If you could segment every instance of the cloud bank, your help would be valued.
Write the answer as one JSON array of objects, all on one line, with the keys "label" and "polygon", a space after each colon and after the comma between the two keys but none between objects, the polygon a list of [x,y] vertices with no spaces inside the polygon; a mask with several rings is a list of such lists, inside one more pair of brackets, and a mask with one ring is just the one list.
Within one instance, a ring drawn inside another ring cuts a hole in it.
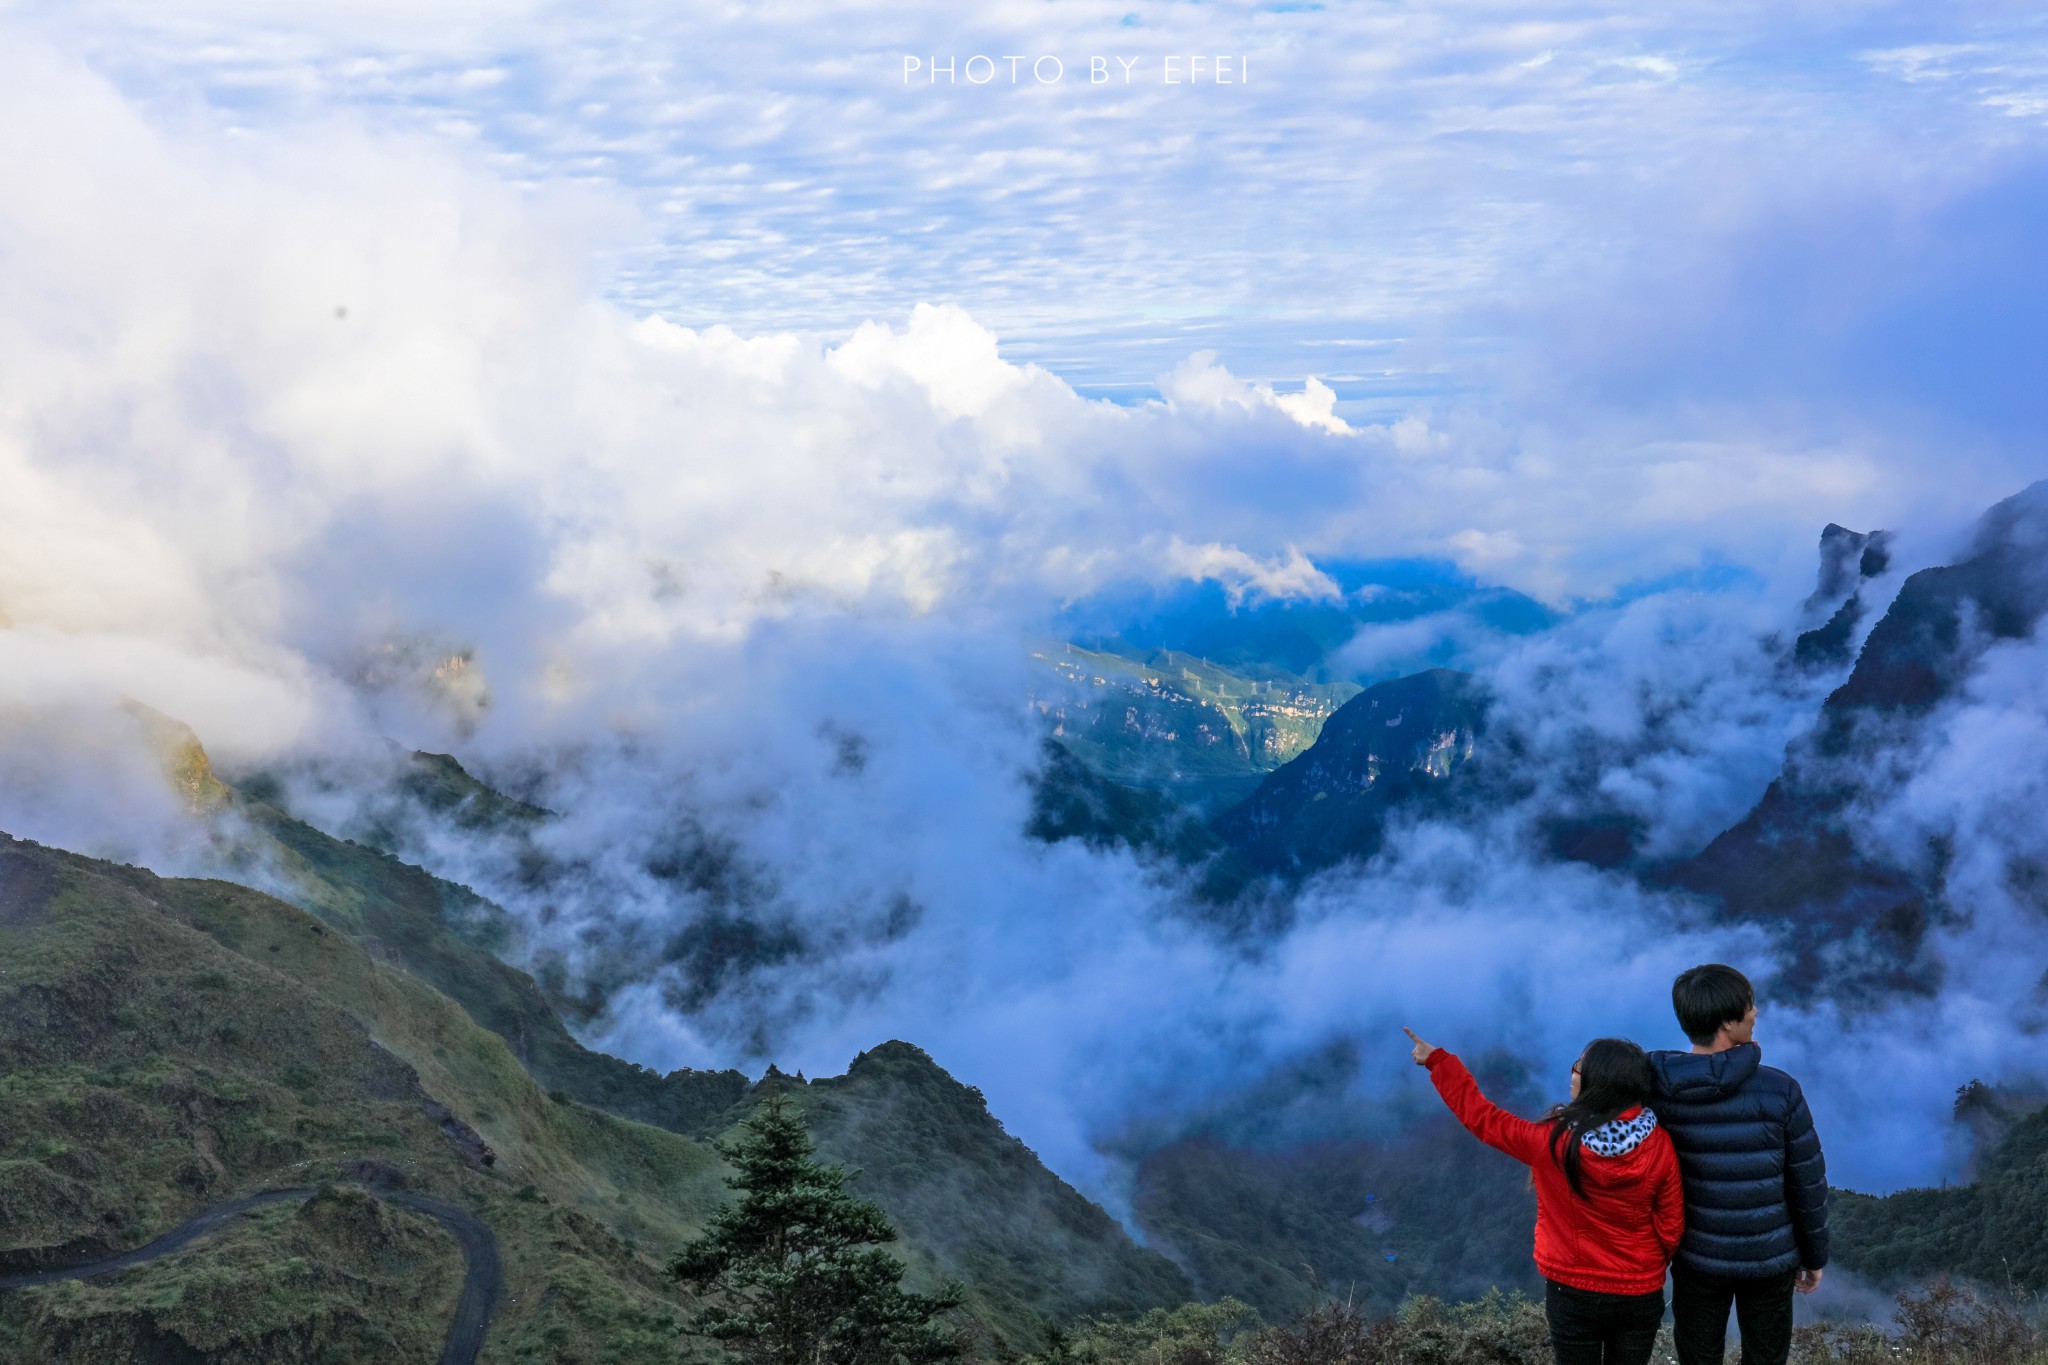
[{"label": "cloud bank", "polygon": [[[1353,421],[1309,374],[1247,380],[1199,353],[1162,367],[1158,400],[1122,406],[1084,397],[1052,366],[1008,360],[997,333],[956,303],[920,303],[831,331],[683,323],[759,275],[676,268],[664,289],[712,303],[650,310],[604,297],[591,262],[634,205],[603,185],[524,184],[470,151],[333,106],[272,133],[168,116],[31,36],[0,51],[0,515],[0,656],[6,663],[2,824],[14,834],[198,867],[151,794],[135,738],[93,720],[126,696],[191,722],[230,771],[375,768],[386,742],[446,750],[564,815],[537,837],[565,874],[537,892],[508,873],[503,850],[420,829],[421,854],[515,911],[529,962],[553,962],[602,994],[592,1040],[655,1066],[762,1062],[826,1072],[890,1034],[926,1044],[1067,1174],[1109,1189],[1106,1144],[1135,1124],[1171,1123],[1337,1037],[1364,1045],[1360,1094],[1402,1093],[1400,1022],[1426,1024],[1462,1047],[1507,1040],[1555,1071],[1594,1032],[1668,1038],[1662,982],[1691,961],[1765,951],[1615,877],[1532,857],[1526,823],[1581,782],[1641,815],[1661,849],[1697,843],[1752,803],[1826,683],[1779,684],[1759,637],[1789,626],[1826,519],[1902,527],[1900,566],[1937,562],[1945,533],[2005,487],[2003,455],[1977,465],[1814,417],[1781,444],[1755,418],[1701,427],[1686,412],[1740,406],[1711,386],[1644,405],[1597,382],[1624,348],[1580,290],[1526,291],[1599,333],[1546,404],[1516,394]],[[1070,600],[1106,585],[1211,578],[1245,598],[1326,595],[1318,558],[1444,556],[1480,576],[1580,610],[1574,625],[1522,644],[1473,643],[1546,776],[1534,803],[1480,829],[1401,829],[1385,862],[1311,887],[1285,933],[1249,949],[1191,924],[1177,886],[1132,858],[1023,836],[1038,742],[1021,644]],[[1953,1085],[2020,1065],[2028,1035],[1994,1025],[2032,986],[1998,964],[2039,943],[2039,917],[2010,895],[1951,933],[1956,988],[1930,1013],[1779,1016],[1859,1184],[1926,1179]],[[1970,754],[2035,742],[2042,699],[1996,661],[1972,704],[1944,723],[1941,759],[1882,816],[1985,831],[2024,791],[1968,788]],[[1870,1084],[1887,1049],[1911,1057],[1910,1083]],[[354,805],[307,787],[307,808],[345,826]]]}]

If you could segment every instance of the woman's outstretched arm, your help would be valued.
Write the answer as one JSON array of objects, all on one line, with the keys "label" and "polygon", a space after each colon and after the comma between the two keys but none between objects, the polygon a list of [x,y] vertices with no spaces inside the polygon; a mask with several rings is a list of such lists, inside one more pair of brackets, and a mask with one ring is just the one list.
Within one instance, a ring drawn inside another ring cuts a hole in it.
[{"label": "woman's outstretched arm", "polygon": [[1547,1157],[1549,1125],[1519,1118],[1488,1101],[1463,1063],[1454,1054],[1426,1043],[1410,1031],[1405,1030],[1413,1041],[1415,1061],[1426,1067],[1439,1094],[1461,1123],[1483,1142],[1528,1164]]}]

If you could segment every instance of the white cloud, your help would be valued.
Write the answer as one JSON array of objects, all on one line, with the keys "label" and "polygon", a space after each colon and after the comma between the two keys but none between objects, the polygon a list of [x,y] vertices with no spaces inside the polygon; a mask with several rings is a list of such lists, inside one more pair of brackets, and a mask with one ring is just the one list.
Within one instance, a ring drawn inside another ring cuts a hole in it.
[{"label": "white cloud", "polygon": [[[824,328],[837,335],[942,298],[963,307],[1030,357],[1141,384],[1219,334],[1233,369],[1270,376],[1314,369],[1299,339],[1339,320],[1431,339],[1398,357],[1402,387],[1437,381],[1442,356],[1488,354],[1496,336],[1467,315],[1512,295],[1531,274],[1597,274],[1610,258],[1612,224],[1677,186],[1699,186],[1709,213],[1728,187],[1700,183],[1704,167],[1742,163],[1756,176],[1937,171],[1983,141],[1993,111],[1905,77],[1953,69],[2002,99],[2038,85],[2039,36],[2006,14],[1927,13],[1905,32],[1856,5],[1818,12],[1757,5],[1394,8],[1123,5],[962,9],[925,0],[850,8],[814,0],[774,7],[668,13],[641,4],[557,5],[146,5],[97,1],[18,8],[13,21],[87,56],[141,98],[249,132],[316,129],[340,114],[470,146],[525,182],[597,181],[642,205],[654,227],[619,251],[616,289],[636,306],[697,327],[725,322],[751,332]],[[904,87],[904,55],[1056,54],[1070,73],[1060,87]],[[1161,85],[1162,58],[1195,52],[1245,55],[1251,79],[1229,86]],[[1139,62],[1150,78],[1092,86],[1084,78],[1091,53]]]},{"label": "white cloud", "polygon": [[1675,79],[1680,71],[1678,65],[1669,58],[1653,55],[1640,55],[1612,59],[1612,65],[1665,80]]},{"label": "white cloud", "polygon": [[1350,434],[1352,427],[1334,414],[1335,393],[1315,377],[1306,378],[1302,392],[1282,395],[1269,386],[1239,380],[1220,364],[1215,351],[1204,350],[1193,353],[1160,381],[1160,391],[1169,403],[1181,408],[1213,412],[1235,410],[1246,414],[1275,409],[1304,428],[1319,429],[1334,434]]},{"label": "white cloud", "polygon": [[[98,753],[94,715],[43,727],[54,694],[131,695],[187,720],[236,760],[357,753],[381,735],[547,778],[557,851],[591,860],[590,884],[545,907],[494,880],[487,852],[440,849],[529,916],[536,949],[661,953],[708,903],[647,869],[693,823],[762,877],[765,908],[834,943],[833,971],[748,977],[679,1024],[648,985],[621,995],[607,1037],[653,1061],[753,1056],[752,1019],[794,1063],[828,1070],[890,1031],[929,1041],[1059,1161],[1076,1163],[1145,1072],[1086,1066],[1134,1037],[1217,1062],[1220,1085],[1333,1031],[1369,1036],[1440,987],[1460,1025],[1485,1026],[1488,990],[1570,1005],[1540,1045],[1554,1061],[1593,1017],[1569,966],[1597,959],[1626,1019],[1668,964],[1625,940],[1666,908],[1584,870],[1532,869],[1490,836],[1421,830],[1387,869],[1325,884],[1308,930],[1254,965],[1173,924],[1171,893],[1131,860],[1027,841],[1023,776],[1038,754],[1017,642],[1064,598],[1112,580],[1210,577],[1241,598],[1331,596],[1315,556],[1444,553],[1496,580],[1562,600],[1724,562],[1756,576],[1753,595],[1627,610],[1500,662],[1554,755],[1596,738],[1622,754],[1596,777],[1676,846],[1742,806],[1795,721],[1792,700],[1758,691],[1754,637],[1807,588],[1821,523],[1895,524],[1939,484],[1932,522],[2006,475],[1851,431],[1773,433],[1781,408],[1718,414],[1571,387],[1629,345],[1627,284],[1602,275],[1549,314],[1591,338],[1547,373],[1514,356],[1497,392],[1348,423],[1329,380],[1246,381],[1170,319],[1248,300],[1406,313],[1470,303],[1531,258],[1569,276],[1578,202],[1537,173],[1525,208],[1501,199],[1498,147],[1544,145],[1658,176],[1674,128],[1719,129],[1739,145],[1778,104],[1772,92],[1593,81],[1601,52],[1639,49],[1626,16],[1507,36],[1415,11],[1311,42],[1327,19],[1253,18],[1246,33],[1330,88],[1362,71],[1409,83],[1410,96],[1306,138],[1282,87],[1227,109],[1142,91],[1123,105],[883,104],[887,91],[844,92],[851,17],[798,8],[791,27],[708,26],[702,59],[741,72],[778,50],[805,75],[771,111],[743,81],[682,102],[660,136],[633,115],[697,68],[557,41],[534,79],[465,84],[454,76],[534,42],[479,21],[421,68],[386,51],[384,15],[336,11],[318,31],[254,27],[223,53],[212,12],[127,17],[81,45],[138,97],[26,39],[0,52],[0,548],[4,657],[40,690],[6,703],[13,819],[82,843],[156,817],[72,794],[144,781],[130,746],[79,767],[35,758],[37,734]],[[1176,362],[1157,402],[1096,402],[1010,350],[1011,323],[1047,350],[1092,309],[1139,328],[1128,365]],[[653,185],[694,205],[651,247],[628,204]],[[1496,72],[1538,46],[1558,52],[1528,96],[1495,108]],[[1411,973],[1385,1000],[1343,999],[1341,972],[1386,960]],[[487,683],[449,704],[417,676],[464,652]],[[1650,312],[1686,331],[1711,314],[1707,288],[1651,294]],[[625,305],[594,287],[592,262],[631,241]],[[1494,904],[1511,905],[1474,978],[1458,953]],[[477,149],[421,132],[455,108],[482,120]],[[928,14],[891,39],[932,45],[967,34]],[[236,88],[236,114],[180,107],[176,92]],[[1205,10],[1154,43],[1238,33]],[[1682,744],[1639,741],[1675,709],[1699,722]],[[977,155],[1057,133],[1061,159]],[[1439,101],[1412,94],[1478,54]],[[1681,270],[1718,259],[1689,237]]]},{"label": "white cloud", "polygon": [[1163,559],[1173,574],[1192,580],[1213,580],[1223,585],[1232,605],[1249,600],[1338,600],[1342,595],[1340,587],[1297,549],[1290,546],[1284,556],[1262,560],[1236,548],[1218,544],[1190,545],[1175,538],[1169,542]]},{"label": "white cloud", "polygon": [[1306,427],[1318,427],[1336,434],[1344,434],[1352,430],[1349,424],[1335,414],[1336,393],[1320,380],[1310,375],[1305,381],[1301,393],[1275,395],[1273,401],[1289,416]]}]

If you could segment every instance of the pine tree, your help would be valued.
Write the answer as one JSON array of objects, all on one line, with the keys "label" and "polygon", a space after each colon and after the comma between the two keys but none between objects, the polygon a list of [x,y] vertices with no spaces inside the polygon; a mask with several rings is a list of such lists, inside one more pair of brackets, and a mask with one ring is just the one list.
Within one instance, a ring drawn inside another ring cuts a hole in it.
[{"label": "pine tree", "polygon": [[954,1360],[961,1354],[953,1333],[933,1319],[962,1302],[960,1286],[949,1283],[933,1296],[907,1293],[900,1286],[904,1266],[882,1246],[897,1236],[878,1207],[845,1191],[845,1169],[818,1163],[802,1117],[779,1095],[772,1095],[742,1124],[743,1136],[721,1151],[736,1170],[728,1182],[742,1197],[714,1216],[705,1232],[670,1261],[670,1273],[705,1292],[712,1303],[695,1321],[694,1333],[717,1340],[743,1359],[785,1365],[909,1365]]}]

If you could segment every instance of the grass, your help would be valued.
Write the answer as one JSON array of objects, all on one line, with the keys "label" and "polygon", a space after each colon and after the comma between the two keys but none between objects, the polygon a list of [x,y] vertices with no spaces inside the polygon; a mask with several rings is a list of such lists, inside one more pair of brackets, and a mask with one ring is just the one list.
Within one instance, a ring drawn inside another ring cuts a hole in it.
[{"label": "grass", "polygon": [[1260,777],[1312,745],[1329,714],[1361,689],[1350,683],[1318,684],[1273,670],[1254,677],[1175,650],[1117,653],[1066,645],[1039,656],[1046,668],[1063,680],[1048,687],[1043,708],[1061,741],[1094,772],[1121,784],[1169,788],[1196,804],[1226,803],[1249,793]]},{"label": "grass", "polygon": [[[903,1238],[897,1245],[918,1284],[950,1276],[967,1282],[970,1313],[1000,1336],[1027,1331],[1038,1317],[1178,1302],[1192,1289],[1167,1259],[1137,1247],[1120,1226],[1052,1173],[988,1113],[978,1094],[960,1084],[914,1047],[891,1042],[862,1055],[845,1077],[802,1083],[783,1077],[774,1086],[797,1091],[812,1116],[821,1155],[863,1170],[860,1192],[880,1204]],[[287,869],[298,899],[339,931],[361,935],[388,967],[459,1002],[470,1018],[503,1041],[510,1058],[555,1098],[560,1113],[579,1115],[588,1132],[579,1167],[591,1171],[619,1159],[603,1131],[621,1115],[707,1142],[731,1131],[760,1096],[739,1071],[683,1071],[663,1075],[582,1047],[563,1026],[557,1005],[530,977],[500,961],[466,927],[490,921],[496,908],[475,909],[472,894],[369,846],[341,841],[228,787],[254,860]],[[215,934],[244,934],[230,908],[268,897],[221,883],[166,883]],[[427,757],[436,802],[449,809],[495,809],[486,789],[448,759]],[[640,1248],[671,1248],[682,1240],[673,1229],[634,1224],[629,1210],[611,1216]],[[495,1146],[508,1139],[498,1106],[468,1117]],[[530,822],[543,814],[523,806],[495,823]],[[374,1013],[389,1007],[382,999],[350,1006]],[[607,1192],[600,1187],[588,1201],[602,1208]]]},{"label": "grass", "polygon": [[[732,1128],[759,1096],[738,1071],[657,1073],[581,1047],[538,985],[488,951],[493,906],[379,850],[333,838],[213,778],[195,741],[171,745],[179,789],[200,792],[229,869],[290,893],[296,905],[233,881],[173,879],[10,840],[0,847],[0,1048],[12,1048],[0,1088],[0,1205],[9,1209],[0,1261],[69,1263],[142,1243],[197,1209],[246,1190],[344,1180],[350,1162],[371,1157],[403,1170],[422,1188],[470,1204],[500,1232],[511,1290],[486,1354],[491,1359],[673,1359],[685,1300],[659,1267],[728,1193],[711,1139]],[[1190,1288],[1165,1259],[1135,1247],[1119,1226],[1051,1173],[988,1114],[980,1099],[912,1047],[878,1047],[849,1077],[796,1085],[819,1116],[822,1154],[869,1171],[862,1182],[904,1236],[898,1246],[917,1279],[965,1278],[971,1314],[995,1337],[1027,1330],[1041,1315],[1178,1301]],[[34,1340],[27,1357],[55,1348],[58,1328],[39,1289],[0,1306],[0,1342]],[[440,1104],[468,1142],[488,1144],[495,1164],[476,1168],[422,1103]],[[450,761],[431,769],[443,797],[467,779]],[[183,1274],[173,1257],[131,1273],[150,1282]]]},{"label": "grass", "polygon": [[[1157,1310],[1130,1321],[1090,1320],[1071,1332],[1047,1325],[1033,1351],[1011,1359],[1019,1365],[1550,1365],[1553,1360],[1542,1305],[1526,1296],[1492,1292],[1475,1301],[1450,1304],[1429,1296],[1412,1297],[1392,1312],[1376,1313],[1346,1301],[1323,1301],[1283,1324],[1264,1325],[1254,1311],[1234,1300]],[[1816,1324],[1796,1328],[1789,1365],[2041,1365],[2048,1360],[2048,1334],[2012,1299],[1939,1278],[1923,1288],[1898,1294],[1893,1327]],[[1662,1363],[1675,1357],[1668,1323],[1661,1333],[1651,1359]]]},{"label": "grass", "polygon": [[[203,1207],[255,1189],[347,1183],[365,1159],[383,1163],[413,1186],[473,1208],[501,1237],[508,1288],[487,1360],[675,1360],[672,1326],[695,1307],[656,1260],[723,1198],[722,1164],[710,1148],[682,1136],[550,1099],[503,1045],[445,997],[296,908],[226,883],[179,883],[10,840],[0,846],[0,874],[15,902],[0,933],[7,974],[0,981],[0,1203],[8,1212],[0,1255],[18,1266],[68,1263],[140,1244]],[[103,1284],[61,1283],[8,1295],[0,1303],[0,1338],[13,1358],[88,1361],[179,1343],[219,1360],[417,1359],[414,1343],[439,1340],[460,1272],[459,1255],[438,1228],[345,1189],[302,1210],[272,1210]],[[494,1151],[487,1167],[443,1130],[473,1128]],[[23,885],[35,886],[33,907],[21,909]]]},{"label": "grass", "polygon": [[27,1322],[46,1359],[111,1360],[142,1356],[176,1341],[220,1363],[288,1359],[309,1361],[426,1360],[436,1356],[461,1283],[459,1255],[451,1237],[429,1218],[379,1201],[359,1189],[330,1187],[302,1206],[259,1210],[226,1236],[198,1243],[173,1264],[159,1263],[116,1277],[104,1286],[70,1282],[42,1289]]}]

